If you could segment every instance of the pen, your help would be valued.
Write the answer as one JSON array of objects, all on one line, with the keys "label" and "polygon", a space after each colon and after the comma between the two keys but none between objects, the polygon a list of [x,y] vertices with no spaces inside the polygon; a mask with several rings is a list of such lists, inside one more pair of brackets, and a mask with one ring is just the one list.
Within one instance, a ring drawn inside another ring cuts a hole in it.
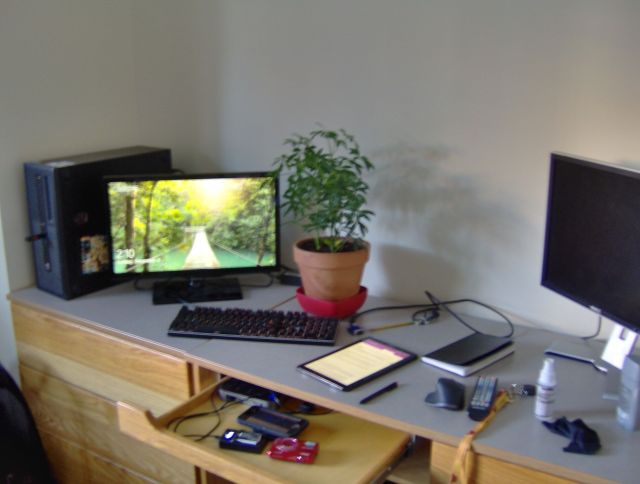
[{"label": "pen", "polygon": [[388,324],[369,329],[369,332],[383,331],[384,330],[402,327],[414,325],[424,325],[429,323],[438,318],[439,314],[436,310],[429,310],[424,316],[419,319],[405,322],[393,323]]},{"label": "pen", "polygon": [[372,328],[367,331],[372,332],[381,331],[389,329],[397,328],[407,326],[413,325],[417,324],[413,321],[411,321],[407,322],[393,323],[373,328]]},{"label": "pen", "polygon": [[398,387],[398,386],[397,382],[393,382],[379,390],[364,398],[358,403],[363,404],[365,404],[369,402],[377,397]]}]

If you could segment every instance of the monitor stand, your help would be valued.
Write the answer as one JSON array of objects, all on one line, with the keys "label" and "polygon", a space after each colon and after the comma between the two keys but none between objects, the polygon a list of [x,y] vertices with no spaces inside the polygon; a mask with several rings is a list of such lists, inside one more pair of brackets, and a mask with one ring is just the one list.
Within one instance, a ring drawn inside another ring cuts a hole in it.
[{"label": "monitor stand", "polygon": [[237,278],[213,278],[211,279],[202,279],[172,280],[156,282],[153,287],[153,304],[176,304],[193,303],[211,301],[236,300],[243,298],[241,287]]},{"label": "monitor stand", "polygon": [[603,398],[610,400],[618,400],[621,372],[626,356],[632,353],[638,336],[638,334],[618,324],[615,323],[603,352],[601,358],[609,367]]},{"label": "monitor stand", "polygon": [[620,325],[615,324],[602,354],[598,357],[586,341],[573,342],[565,341],[556,341],[544,352],[549,355],[557,356],[582,362],[592,365],[595,369],[606,375],[602,397],[608,400],[617,400],[619,391],[621,371],[625,357],[632,352],[638,335]]},{"label": "monitor stand", "polygon": [[606,400],[610,400],[617,401],[618,399],[620,387],[621,370],[605,362],[602,362],[608,369],[605,379],[604,389],[602,394],[602,398]]},{"label": "monitor stand", "polygon": [[545,354],[551,355],[586,363],[594,367],[598,371],[602,373],[608,373],[609,367],[601,362],[597,357],[596,352],[585,340],[573,341],[561,340],[563,341],[554,341],[550,347],[545,350]]},{"label": "monitor stand", "polygon": [[621,370],[624,363],[625,357],[633,351],[638,335],[638,334],[618,324],[614,324],[608,340],[601,357],[604,361]]}]

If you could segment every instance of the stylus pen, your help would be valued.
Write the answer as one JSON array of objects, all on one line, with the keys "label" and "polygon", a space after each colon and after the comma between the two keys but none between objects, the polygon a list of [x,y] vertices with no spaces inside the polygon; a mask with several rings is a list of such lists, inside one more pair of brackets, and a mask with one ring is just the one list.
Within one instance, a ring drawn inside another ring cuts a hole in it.
[{"label": "stylus pen", "polygon": [[398,387],[398,386],[397,382],[393,382],[379,390],[364,398],[358,403],[363,404],[365,404],[369,402],[379,396],[385,393],[393,390]]},{"label": "stylus pen", "polygon": [[393,323],[373,328],[372,328],[367,331],[372,332],[381,331],[389,329],[397,328],[407,326],[413,325],[417,324],[413,321],[411,321],[407,322]]}]

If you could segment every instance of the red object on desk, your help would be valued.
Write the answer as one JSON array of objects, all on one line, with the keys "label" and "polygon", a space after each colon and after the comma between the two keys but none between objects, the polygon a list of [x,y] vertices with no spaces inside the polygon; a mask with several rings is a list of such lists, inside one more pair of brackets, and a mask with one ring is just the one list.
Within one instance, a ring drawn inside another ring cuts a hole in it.
[{"label": "red object on desk", "polygon": [[310,464],[314,462],[319,450],[319,443],[311,441],[303,441],[296,438],[276,438],[267,453],[272,458],[292,462]]},{"label": "red object on desk", "polygon": [[359,292],[352,297],[336,301],[324,300],[314,298],[305,294],[303,287],[297,288],[296,297],[301,307],[308,312],[320,316],[342,318],[352,315],[364,304],[367,296],[367,287],[360,286]]}]

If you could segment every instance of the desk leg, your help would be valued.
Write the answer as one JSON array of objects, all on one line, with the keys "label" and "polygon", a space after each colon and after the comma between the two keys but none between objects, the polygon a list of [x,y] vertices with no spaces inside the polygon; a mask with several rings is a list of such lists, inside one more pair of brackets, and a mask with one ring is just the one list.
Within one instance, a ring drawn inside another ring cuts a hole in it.
[{"label": "desk leg", "polygon": [[220,380],[220,375],[217,373],[205,368],[200,367],[196,365],[190,364],[189,367],[189,372],[191,376],[190,380],[191,392],[192,396],[200,393],[203,389]]},{"label": "desk leg", "polygon": [[[189,369],[191,392],[192,395],[198,394],[205,388],[218,381],[221,378],[219,374],[210,370],[191,364]],[[210,473],[200,468],[195,469],[196,476],[195,480],[196,484],[227,484],[231,482],[220,477]]]},{"label": "desk leg", "polygon": [[229,481],[223,478],[207,472],[200,469],[202,477],[200,481],[201,484],[232,484],[232,481]]},{"label": "desk leg", "polygon": [[[206,368],[195,365],[191,365],[191,384],[194,395],[200,393],[205,388],[217,382],[221,379],[221,375]],[[231,484],[231,482],[223,478],[199,468],[196,468],[196,482],[199,484]]]},{"label": "desk leg", "polygon": [[419,437],[415,437],[410,455],[405,458],[398,463],[386,480],[395,484],[419,484],[429,483],[429,469],[430,449],[431,441]]}]

